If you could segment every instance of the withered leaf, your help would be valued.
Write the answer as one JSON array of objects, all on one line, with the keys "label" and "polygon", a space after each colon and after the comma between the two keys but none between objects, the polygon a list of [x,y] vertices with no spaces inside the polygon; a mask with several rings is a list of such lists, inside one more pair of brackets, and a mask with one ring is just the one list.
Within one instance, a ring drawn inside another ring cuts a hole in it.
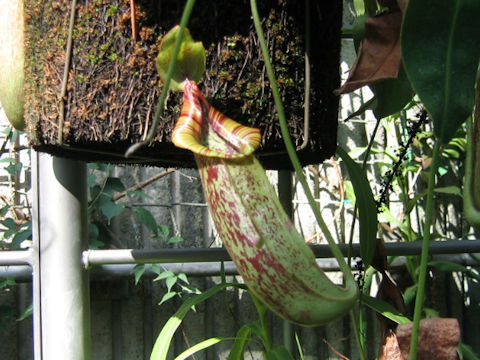
[{"label": "withered leaf", "polygon": [[393,331],[389,331],[389,332],[385,338],[383,343],[380,349],[380,353],[378,359],[381,360],[405,360],[401,352],[396,335]]},{"label": "withered leaf", "polygon": [[348,79],[341,88],[336,91],[337,95],[351,92],[359,88],[373,83],[380,80],[396,78],[401,67],[401,56],[400,31],[402,20],[402,14],[399,10],[394,12],[389,12],[373,17],[369,17],[365,23],[365,39],[360,43],[359,52],[356,61],[351,70]]}]

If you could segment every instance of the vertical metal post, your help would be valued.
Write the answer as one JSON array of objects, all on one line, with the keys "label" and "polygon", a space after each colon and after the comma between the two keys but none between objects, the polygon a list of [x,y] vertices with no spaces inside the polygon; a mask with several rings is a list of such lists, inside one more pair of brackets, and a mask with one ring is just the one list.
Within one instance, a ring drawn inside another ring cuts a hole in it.
[{"label": "vertical metal post", "polygon": [[90,319],[88,274],[82,265],[82,251],[86,248],[87,234],[87,206],[86,163],[79,162],[34,152],[33,160],[34,164],[33,180],[34,198],[33,227],[34,247],[38,254],[34,263],[34,296],[35,360],[59,359],[80,360],[90,359]]},{"label": "vertical metal post", "polygon": [[[293,187],[293,183],[292,172],[284,170],[278,170],[278,188],[279,200],[288,216],[293,220],[294,211],[292,202],[294,190]],[[283,321],[283,343],[287,350],[292,353],[294,347],[293,342],[294,337],[293,334],[293,327],[291,323],[287,321]]]}]

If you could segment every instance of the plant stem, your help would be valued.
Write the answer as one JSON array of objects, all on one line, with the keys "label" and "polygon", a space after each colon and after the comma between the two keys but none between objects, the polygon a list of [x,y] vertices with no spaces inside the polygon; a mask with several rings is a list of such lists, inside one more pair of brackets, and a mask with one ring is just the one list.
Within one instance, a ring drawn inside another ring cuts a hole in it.
[{"label": "plant stem", "polygon": [[347,286],[352,285],[357,286],[354,279],[350,268],[345,261],[343,255],[334,240],[322,216],[319,208],[316,203],[305,176],[289,133],[287,122],[282,102],[278,88],[275,75],[269,56],[269,52],[266,43],[257,7],[256,0],[251,0],[250,3],[254,24],[262,52],[269,81],[278,115],[282,135],[289,157],[298,179],[302,186],[314,214],[317,222],[325,237],[329,245],[332,252],[345,276]]},{"label": "plant stem", "polygon": [[439,141],[436,141],[433,150],[432,160],[430,168],[429,180],[428,184],[426,206],[426,213],[424,227],[424,233],[422,243],[422,247],[419,278],[414,310],[414,317],[410,347],[410,360],[416,360],[418,342],[419,332],[419,327],[422,314],[425,291],[430,238],[433,213],[434,197],[434,191],[436,175],[441,152],[441,145]]},{"label": "plant stem", "polygon": [[366,360],[365,351],[362,345],[361,336],[359,329],[359,325],[358,327],[359,321],[358,310],[356,306],[354,306],[350,311],[350,316],[352,320],[352,326],[354,331],[355,339],[357,344],[359,355],[361,360]]},{"label": "plant stem", "polygon": [[254,294],[250,292],[250,295],[259,316],[262,337],[262,341],[266,352],[272,351],[272,342],[268,325],[268,322],[266,318],[266,307]]},{"label": "plant stem", "polygon": [[127,158],[134,154],[138,149],[150,143],[154,139],[157,129],[161,114],[163,113],[164,105],[169,89],[172,76],[178,55],[183,39],[185,30],[195,3],[195,0],[188,0],[184,8],[180,22],[180,26],[178,34],[175,40],[171,61],[169,64],[163,88],[157,104],[150,130],[144,140],[133,145],[128,148],[125,154]]}]

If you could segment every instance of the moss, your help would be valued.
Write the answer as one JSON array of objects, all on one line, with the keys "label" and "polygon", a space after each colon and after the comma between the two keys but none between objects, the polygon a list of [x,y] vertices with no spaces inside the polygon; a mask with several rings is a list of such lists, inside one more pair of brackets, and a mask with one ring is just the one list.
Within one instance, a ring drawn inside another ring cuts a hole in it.
[{"label": "moss", "polygon": [[[136,43],[131,40],[129,0],[106,0],[84,1],[79,0],[73,36],[74,44],[71,72],[68,82],[65,117],[68,124],[64,142],[72,147],[96,147],[91,143],[105,144],[106,151],[121,153],[126,145],[140,140],[151,122],[162,84],[156,73],[154,61],[162,35],[179,21],[183,4],[175,0],[136,0],[139,38]],[[217,108],[238,121],[262,128],[264,152],[281,151],[283,146],[261,54],[251,21],[249,5],[244,0],[213,2],[206,0],[197,0],[189,26],[193,37],[207,45],[207,71],[202,86],[204,93]],[[35,146],[46,148],[56,143],[61,81],[65,60],[65,52],[70,4],[70,0],[26,0],[29,45],[27,66],[29,77],[28,96],[28,113]],[[294,0],[265,0],[260,5],[271,52],[291,131],[297,143],[302,142],[303,131],[304,41],[304,9]],[[312,47],[315,59],[312,82],[312,113],[316,122],[311,130],[315,136],[311,143],[311,149],[319,161],[331,155],[335,147],[337,100],[331,92],[338,86],[338,58],[341,3],[318,1],[312,2],[322,20],[312,21],[315,43]],[[154,145],[144,152],[169,159],[172,148],[168,139],[181,107],[181,94],[170,94]]]}]

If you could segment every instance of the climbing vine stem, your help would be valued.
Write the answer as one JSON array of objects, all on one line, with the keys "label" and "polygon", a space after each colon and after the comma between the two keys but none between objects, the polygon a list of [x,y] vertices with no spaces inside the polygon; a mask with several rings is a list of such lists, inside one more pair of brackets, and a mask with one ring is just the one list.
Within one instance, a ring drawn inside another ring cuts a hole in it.
[{"label": "climbing vine stem", "polygon": [[269,52],[266,43],[257,7],[256,0],[251,0],[250,3],[255,29],[257,33],[260,46],[262,51],[266,69],[279,119],[282,136],[291,162],[297,177],[303,188],[316,219],[329,245],[333,255],[337,260],[341,269],[345,275],[347,284],[356,284],[350,269],[345,261],[341,252],[334,240],[322,216],[319,208],[316,203],[305,176],[289,133],[283,105],[278,88],[274,71],[269,56]]},{"label": "climbing vine stem", "polygon": [[176,62],[184,36],[185,30],[191,15],[196,0],[187,0],[186,4],[184,8],[180,22],[179,31],[174,44],[171,61],[168,67],[161,94],[160,95],[149,132],[144,140],[133,145],[128,148],[125,154],[127,158],[134,154],[139,149],[144,146],[149,144],[154,138],[156,133],[160,117],[163,111],[165,102],[170,86],[170,84]]},{"label": "climbing vine stem", "polygon": [[441,152],[441,146],[440,141],[436,141],[433,151],[428,183],[426,204],[424,229],[423,234],[421,258],[419,276],[417,286],[417,292],[415,301],[413,327],[412,329],[410,349],[410,360],[416,360],[419,332],[419,327],[422,314],[425,294],[425,290],[430,239],[431,233],[431,227],[433,214],[435,179]]}]

